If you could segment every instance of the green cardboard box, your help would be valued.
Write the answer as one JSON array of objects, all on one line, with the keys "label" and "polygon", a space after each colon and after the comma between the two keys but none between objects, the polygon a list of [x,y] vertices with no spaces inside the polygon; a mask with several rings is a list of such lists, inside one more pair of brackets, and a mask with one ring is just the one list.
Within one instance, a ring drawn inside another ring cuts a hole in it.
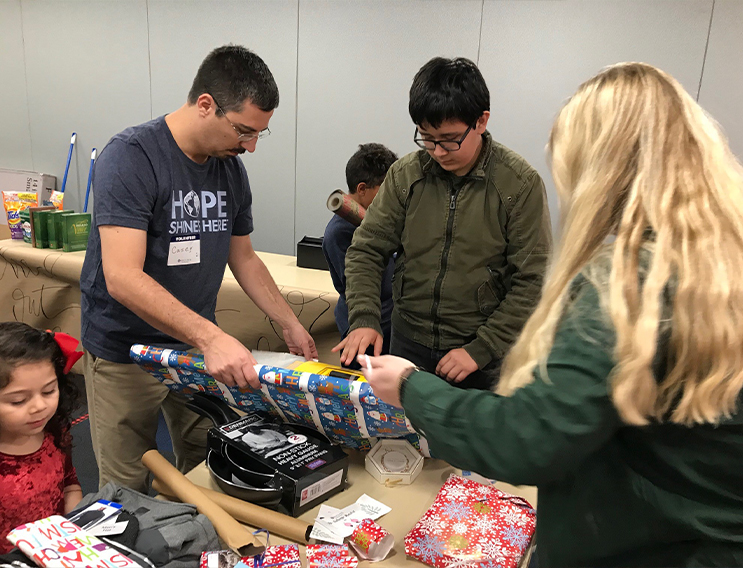
[{"label": "green cardboard box", "polygon": [[21,210],[19,214],[21,220],[21,224],[23,232],[23,238],[24,242],[28,243],[32,243],[31,236],[31,226],[30,213],[26,207],[25,209]]},{"label": "green cardboard box", "polygon": [[64,210],[60,211],[53,211],[47,216],[48,226],[47,225],[49,248],[58,249],[63,248],[63,236],[62,238],[63,225],[61,217],[64,214],[74,213],[74,210]]},{"label": "green cardboard box", "polygon": [[29,210],[31,216],[32,238],[32,243],[35,248],[49,248],[48,235],[48,222],[46,217],[52,212],[57,209],[53,206],[44,206],[42,207],[31,207]]},{"label": "green cardboard box", "polygon": [[91,226],[91,213],[67,213],[61,215],[62,221],[63,251],[68,252],[86,250]]}]

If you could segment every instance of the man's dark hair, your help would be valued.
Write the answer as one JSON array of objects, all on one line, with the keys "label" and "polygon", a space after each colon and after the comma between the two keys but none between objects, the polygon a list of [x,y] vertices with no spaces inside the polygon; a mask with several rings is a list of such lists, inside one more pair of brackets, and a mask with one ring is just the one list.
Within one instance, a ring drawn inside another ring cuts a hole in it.
[{"label": "man's dark hair", "polygon": [[370,187],[377,187],[383,182],[387,172],[391,165],[398,159],[397,155],[382,144],[374,143],[367,143],[359,146],[359,148],[349,160],[346,166],[346,179],[350,194],[355,193],[359,183],[365,183]]},{"label": "man's dark hair", "polygon": [[418,72],[415,77],[409,93],[409,113],[414,123],[419,126],[426,124],[437,129],[445,120],[458,120],[469,126],[474,125],[483,113],[490,110],[490,97],[488,88],[480,71],[472,60],[464,58],[451,59],[436,57],[427,62]]},{"label": "man's dark hair", "polygon": [[223,111],[241,111],[246,99],[266,113],[274,109],[279,105],[279,92],[273,76],[266,64],[258,55],[244,47],[231,44],[217,48],[210,52],[199,67],[188,96],[188,103],[193,106],[202,94],[207,93],[213,97]]}]

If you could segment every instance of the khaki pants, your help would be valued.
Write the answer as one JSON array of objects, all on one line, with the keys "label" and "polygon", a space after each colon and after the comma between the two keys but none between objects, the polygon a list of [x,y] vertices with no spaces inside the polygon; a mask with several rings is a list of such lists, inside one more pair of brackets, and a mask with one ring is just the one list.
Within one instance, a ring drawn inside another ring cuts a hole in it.
[{"label": "khaki pants", "polygon": [[158,422],[158,411],[162,409],[172,440],[176,461],[176,467],[185,474],[206,458],[206,433],[211,424],[208,420],[185,408],[186,398],[181,394],[171,391],[152,376],[136,365],[115,363],[94,356],[86,351],[83,360],[92,442],[99,470],[99,484],[102,488],[109,480],[144,493],[149,490],[149,472],[141,463],[141,458],[146,451],[157,448],[156,437]]}]

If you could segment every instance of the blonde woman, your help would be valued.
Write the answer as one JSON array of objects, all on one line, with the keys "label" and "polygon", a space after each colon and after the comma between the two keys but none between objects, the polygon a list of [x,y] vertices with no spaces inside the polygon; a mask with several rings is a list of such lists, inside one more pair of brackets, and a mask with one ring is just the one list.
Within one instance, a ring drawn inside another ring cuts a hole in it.
[{"label": "blonde woman", "polygon": [[388,357],[373,358],[369,380],[381,400],[403,407],[415,428],[427,437],[433,454],[455,465],[513,484],[533,484],[539,488],[538,543],[540,566],[743,566],[743,175],[743,171],[714,123],[672,77],[644,63],[612,65],[582,85],[557,116],[549,141],[553,176],[562,204],[562,234],[538,305],[505,362],[498,394],[458,390],[442,381],[435,381],[403,359]]}]

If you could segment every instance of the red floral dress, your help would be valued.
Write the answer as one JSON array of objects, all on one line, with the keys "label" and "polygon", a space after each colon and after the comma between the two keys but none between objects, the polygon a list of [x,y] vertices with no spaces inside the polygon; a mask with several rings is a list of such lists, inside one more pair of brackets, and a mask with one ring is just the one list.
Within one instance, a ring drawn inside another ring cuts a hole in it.
[{"label": "red floral dress", "polygon": [[79,484],[70,453],[64,452],[55,445],[51,434],[46,433],[41,446],[37,451],[27,455],[11,455],[0,452],[0,555],[10,551],[14,546],[4,537],[14,528],[22,524],[44,518],[54,514],[64,514],[64,489],[69,486]]}]

